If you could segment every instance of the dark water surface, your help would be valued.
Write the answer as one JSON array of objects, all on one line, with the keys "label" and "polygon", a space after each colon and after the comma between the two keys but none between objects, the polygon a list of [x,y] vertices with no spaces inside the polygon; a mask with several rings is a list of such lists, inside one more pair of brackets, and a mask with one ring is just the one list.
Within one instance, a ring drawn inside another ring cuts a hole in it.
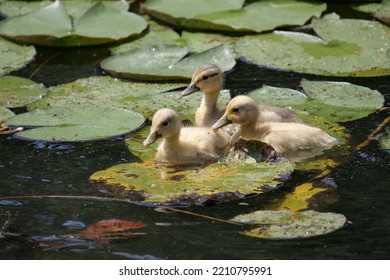
[{"label": "dark water surface", "polygon": [[[379,148],[377,141],[373,141],[361,151],[353,151],[344,159],[344,163],[333,170],[330,175],[338,185],[331,196],[325,196],[316,205],[316,210],[342,213],[353,223],[331,234],[313,238],[287,241],[264,240],[239,235],[240,227],[179,213],[160,213],[150,207],[119,202],[83,199],[45,198],[27,198],[0,200],[0,228],[11,234],[0,239],[0,259],[390,259],[390,153]],[[126,148],[123,138],[93,143],[51,144],[16,140],[11,137],[0,137],[0,197],[41,195],[104,196],[105,192],[88,181],[89,176],[96,171],[136,159]],[[99,60],[109,55],[107,48],[57,49],[38,48],[37,60],[25,69],[13,74],[28,77],[49,57],[57,55],[34,75],[33,80],[49,86],[71,81],[79,78],[103,74],[97,66]],[[324,80],[347,81],[377,89],[384,94],[389,106],[390,82],[389,77],[363,78],[335,78],[295,74],[263,69],[240,60],[235,69],[226,75],[226,87],[236,94],[245,93],[264,84],[297,89],[301,78]],[[292,192],[296,186],[309,180],[312,174],[305,172],[295,172],[282,188],[258,197],[205,206],[196,206],[185,209],[197,213],[227,219],[239,214],[265,209],[270,202],[279,199]],[[104,244],[73,238],[86,225],[105,219],[113,218],[143,222],[148,226],[140,231],[146,235]],[[360,143],[389,115],[387,110],[353,122],[344,124],[352,136],[349,144],[353,147]]]}]

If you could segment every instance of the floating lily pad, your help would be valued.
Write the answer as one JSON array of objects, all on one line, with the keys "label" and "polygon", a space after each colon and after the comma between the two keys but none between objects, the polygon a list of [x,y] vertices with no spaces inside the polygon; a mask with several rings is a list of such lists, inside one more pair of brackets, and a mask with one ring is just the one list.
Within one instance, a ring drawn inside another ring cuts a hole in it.
[{"label": "floating lily pad", "polygon": [[42,98],[46,93],[46,89],[43,84],[38,84],[30,80],[24,78],[13,76],[4,76],[0,78],[0,106],[10,108],[21,107],[31,103]]},{"label": "floating lily pad", "polygon": [[212,48],[217,47],[221,45],[227,45],[232,53],[234,54],[234,44],[239,37],[236,37],[219,34],[212,33],[190,32],[183,31],[181,35],[181,44],[186,47],[192,52],[202,52]]},{"label": "floating lily pad", "polygon": [[[164,83],[160,84],[146,83],[125,82],[106,76],[99,76],[82,79],[69,83],[48,88],[48,94],[41,100],[28,106],[28,110],[54,108],[71,107],[79,105],[90,106],[98,106],[102,104],[109,106],[131,110],[139,113],[150,119],[158,109],[169,107],[179,112],[181,119],[188,119],[193,121],[195,112],[201,101],[202,97],[200,93],[187,98],[179,98],[181,91],[169,91],[174,89],[187,87],[188,83]],[[230,95],[229,91],[223,91],[218,101],[219,105],[225,106],[230,99]]]},{"label": "floating lily pad", "polygon": [[241,233],[252,237],[270,239],[286,239],[307,238],[331,233],[343,227],[347,221],[345,215],[329,212],[323,213],[311,210],[301,212],[297,212],[286,210],[275,211],[265,210],[236,216],[230,221],[256,225],[259,224],[264,224],[261,226]]},{"label": "floating lily pad", "polygon": [[[85,12],[98,2],[101,2],[105,5],[119,10],[126,11],[129,9],[129,5],[128,1],[117,0],[103,1],[81,0],[83,1],[65,0],[61,0],[70,16],[77,19],[81,17]],[[32,12],[43,8],[53,3],[54,1],[45,0],[41,1],[12,1],[8,0],[0,3],[0,12],[8,17],[18,16]]]},{"label": "floating lily pad", "polygon": [[390,131],[389,129],[383,134],[382,134],[379,140],[380,146],[381,148],[386,150],[390,150]]},{"label": "floating lily pad", "polygon": [[303,79],[301,83],[302,88],[310,98],[307,102],[299,106],[301,108],[333,121],[342,122],[355,120],[366,116],[381,108],[384,103],[384,97],[379,91],[345,82],[314,81],[310,81]]},{"label": "floating lily pad", "polygon": [[359,5],[353,5],[352,8],[359,11],[372,14],[375,17],[384,22],[389,23],[390,21],[390,1],[388,0],[384,0],[380,3],[371,3]]},{"label": "floating lily pad", "polygon": [[335,76],[382,76],[390,74],[389,44],[390,40],[390,29],[378,22],[358,20],[336,19],[326,19],[320,20],[314,25],[314,29],[321,38],[303,33],[276,31],[270,34],[246,36],[239,39],[235,45],[235,52],[254,63],[268,67],[299,72]]},{"label": "floating lily pad", "polygon": [[289,26],[300,26],[304,24],[313,17],[319,17],[322,12],[326,10],[326,4],[314,1],[280,0],[278,1],[268,0],[264,0],[249,4],[242,9],[210,13],[198,15],[193,19],[183,22],[185,27],[197,29],[211,29],[224,31],[245,32],[261,32],[273,30],[278,27]]},{"label": "floating lily pad", "polygon": [[243,0],[214,0],[216,1],[199,0],[195,3],[190,0],[183,0],[179,1],[171,0],[147,0],[145,3],[145,10],[149,15],[158,19],[175,25],[182,26],[187,20],[192,18],[198,15],[205,14],[213,12],[219,12],[224,11],[241,9],[245,1]]},{"label": "floating lily pad", "polygon": [[57,1],[37,11],[26,14],[9,18],[0,22],[0,34],[18,41],[37,44],[53,46],[76,46],[101,44],[115,41],[139,34],[147,27],[146,21],[141,17],[137,15],[106,6],[102,3],[98,2],[85,12],[78,20],[70,17],[61,1]]},{"label": "floating lily pad", "polygon": [[227,71],[234,67],[236,62],[228,47],[223,45],[195,54],[185,57],[188,53],[187,49],[182,47],[171,45],[160,45],[156,46],[146,46],[117,54],[106,59],[101,62],[101,67],[106,71],[115,76],[123,78],[128,78],[146,80],[190,80],[194,70],[200,65],[206,63],[213,63],[219,66],[222,71]]},{"label": "floating lily pad", "polygon": [[258,102],[263,103],[286,107],[292,106],[303,103],[307,100],[307,96],[303,93],[299,91],[287,88],[272,87],[270,86],[264,85],[260,88],[255,90],[248,93],[249,97],[250,96]]},{"label": "floating lily pad", "polygon": [[85,141],[100,140],[129,133],[139,128],[143,125],[145,120],[143,116],[137,113],[131,111],[105,107],[96,107],[74,106],[75,107],[54,108],[46,110],[35,110],[31,112],[21,114],[14,117],[10,118],[6,122],[8,126],[14,126],[31,127],[31,129],[20,132],[15,135],[18,137],[31,140],[55,141]]},{"label": "floating lily pad", "polygon": [[17,70],[23,67],[31,61],[34,57],[36,53],[34,46],[21,46],[17,44],[8,41],[0,37],[0,54],[1,58],[0,63],[0,75],[3,75],[15,70]]},{"label": "floating lily pad", "polygon": [[141,201],[147,203],[182,204],[200,204],[209,199],[215,199],[221,201],[235,199],[250,194],[256,193],[260,194],[266,191],[274,189],[281,185],[280,177],[290,174],[293,170],[291,163],[284,161],[272,163],[244,164],[222,164],[214,163],[203,168],[197,167],[191,168],[187,168],[160,166],[150,161],[146,161],[142,163],[132,163],[116,165],[105,170],[99,171],[91,175],[90,180],[109,186],[114,187],[115,194],[121,189],[125,191],[123,195],[130,198],[135,201]]},{"label": "floating lily pad", "polygon": [[308,21],[313,16],[319,17],[326,8],[326,4],[313,1],[306,1],[286,0],[274,2],[270,0],[255,2],[243,7],[243,1],[238,0],[222,1],[197,1],[195,6],[192,1],[181,1],[167,0],[159,1],[149,0],[145,3],[146,11],[149,15],[172,24],[177,25],[192,29],[199,29],[240,32],[260,32],[273,29],[282,26],[301,25]]},{"label": "floating lily pad", "polygon": [[185,46],[181,39],[179,34],[168,27],[161,25],[157,24],[153,21],[148,21],[149,28],[147,33],[142,37],[130,42],[124,43],[114,47],[110,50],[115,54],[116,54],[138,48],[142,47],[155,46],[168,45],[172,45]]},{"label": "floating lily pad", "polygon": [[4,107],[0,107],[0,123],[9,118],[15,115],[13,112],[8,109]]}]

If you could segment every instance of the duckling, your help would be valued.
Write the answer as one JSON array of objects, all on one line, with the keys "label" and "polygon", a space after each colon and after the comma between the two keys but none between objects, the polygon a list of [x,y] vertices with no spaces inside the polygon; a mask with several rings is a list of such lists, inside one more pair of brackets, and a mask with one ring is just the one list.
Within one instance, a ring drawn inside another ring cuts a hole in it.
[{"label": "duckling", "polygon": [[247,140],[259,140],[269,145],[275,149],[276,153],[285,157],[292,161],[296,162],[320,154],[326,149],[338,143],[337,139],[331,136],[319,128],[313,127],[303,123],[271,122],[264,122],[262,114],[260,113],[261,107],[252,98],[242,95],[234,98],[230,101],[224,114],[212,127],[215,130],[217,130],[225,125],[232,123],[238,124],[240,128],[230,139],[232,145],[240,138]]},{"label": "duckling", "polygon": [[[208,127],[212,125],[224,114],[225,110],[217,107],[217,101],[224,82],[223,75],[219,67],[213,64],[203,64],[196,69],[192,76],[191,84],[181,93],[181,96],[186,96],[197,91],[202,91],[204,94],[200,105],[195,114],[195,126],[204,126]],[[295,116],[295,113],[288,109],[266,104],[260,104],[260,112],[263,120],[268,122],[272,121],[277,122],[303,122]]]},{"label": "duckling", "polygon": [[166,163],[175,165],[198,164],[202,164],[217,161],[229,142],[229,138],[218,132],[214,132],[211,128],[199,127],[183,127],[178,115],[174,110],[166,108],[157,111],[152,118],[152,123],[149,136],[144,140],[143,145],[148,146],[161,137],[164,138],[158,148],[155,157],[155,162]]}]

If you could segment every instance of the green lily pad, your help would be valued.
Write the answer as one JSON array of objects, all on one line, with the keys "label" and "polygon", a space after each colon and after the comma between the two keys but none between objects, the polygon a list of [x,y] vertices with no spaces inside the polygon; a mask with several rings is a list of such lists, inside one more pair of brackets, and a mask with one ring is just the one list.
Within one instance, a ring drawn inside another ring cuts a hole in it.
[{"label": "green lily pad", "polygon": [[177,25],[191,29],[197,29],[242,32],[260,32],[273,29],[281,26],[302,25],[314,16],[319,17],[326,8],[326,4],[313,1],[284,0],[275,2],[270,0],[261,1],[249,4],[242,8],[244,1],[237,0],[221,1],[197,1],[196,5],[191,1],[180,1],[168,0],[158,1],[148,0],[145,4],[146,12],[153,17],[171,24]]},{"label": "green lily pad", "polygon": [[310,81],[303,79],[301,85],[303,89],[309,97],[309,100],[300,106],[299,107],[333,121],[342,122],[355,120],[366,116],[381,108],[384,103],[384,97],[379,91],[345,82],[314,81]]},{"label": "green lily pad", "polygon": [[[98,2],[102,2],[105,5],[119,10],[126,11],[129,9],[129,5],[128,1],[116,0],[107,1],[85,0],[78,1],[70,0],[61,0],[67,11],[69,15],[73,18],[78,19],[89,9]],[[45,0],[39,1],[13,1],[7,0],[0,4],[0,12],[8,17],[18,16],[32,12],[43,8],[53,3],[54,1]]]},{"label": "green lily pad", "polygon": [[195,18],[183,23],[185,27],[197,29],[211,29],[224,31],[245,32],[261,32],[273,30],[278,27],[289,26],[300,26],[306,23],[311,17],[319,17],[322,12],[326,10],[327,4],[314,1],[280,0],[278,1],[268,0],[264,0],[249,4],[242,9],[217,12],[204,14],[195,16]]},{"label": "green lily pad", "polygon": [[307,100],[307,96],[303,93],[299,91],[287,88],[281,88],[264,85],[260,88],[255,90],[248,93],[247,95],[251,96],[255,100],[260,103],[270,104],[279,106],[288,107],[303,103]]},{"label": "green lily pad", "polygon": [[258,238],[273,239],[288,239],[307,238],[331,233],[343,227],[347,221],[345,215],[328,212],[323,213],[311,210],[300,212],[285,210],[276,211],[266,210],[236,216],[230,221],[242,223],[258,225],[259,224],[264,224],[261,226],[241,233],[245,235]]},{"label": "green lily pad", "polygon": [[[80,79],[73,82],[48,88],[48,94],[39,101],[28,106],[28,110],[69,107],[80,105],[87,106],[98,106],[102,104],[108,106],[130,110],[137,112],[150,119],[156,110],[166,107],[171,108],[179,112],[182,119],[188,119],[193,120],[196,109],[199,105],[202,98],[202,94],[195,94],[189,98],[179,98],[181,91],[169,91],[174,89],[187,87],[187,83],[164,83],[160,84],[128,82],[124,82],[108,76],[100,76]],[[225,106],[230,98],[230,93],[224,90],[218,103]]]},{"label": "green lily pad", "polygon": [[192,32],[183,31],[181,35],[181,39],[180,41],[182,45],[186,47],[192,52],[202,52],[212,48],[217,47],[221,45],[227,45],[232,53],[234,54],[234,44],[239,37],[230,36],[219,34],[210,33]]},{"label": "green lily pad", "polygon": [[268,67],[299,72],[335,76],[382,76],[390,74],[389,42],[390,38],[390,29],[378,22],[358,20],[336,19],[332,17],[327,17],[316,22],[314,29],[321,38],[301,33],[276,31],[270,34],[246,36],[239,39],[235,45],[235,52],[254,63]]},{"label": "green lily pad", "polygon": [[135,40],[121,44],[110,49],[114,54],[119,54],[117,53],[126,52],[135,49],[143,47],[154,46],[169,45],[173,45],[184,46],[181,39],[179,34],[171,29],[165,26],[157,24],[153,21],[149,20],[148,22],[149,28],[147,32],[143,37],[135,39]]},{"label": "green lily pad", "polygon": [[227,71],[234,67],[236,62],[227,45],[221,45],[203,52],[184,57],[189,53],[187,49],[182,47],[170,45],[160,45],[158,46],[146,46],[135,49],[112,56],[102,61],[101,66],[104,70],[115,76],[123,78],[128,78],[146,80],[190,80],[194,70],[200,65],[206,63],[213,63],[219,66],[222,71]]},{"label": "green lily pad", "polygon": [[14,126],[31,127],[31,129],[16,133],[17,137],[30,140],[40,140],[53,142],[62,141],[70,142],[71,141],[87,141],[100,140],[126,134],[138,129],[144,124],[145,120],[143,116],[137,113],[131,111],[106,107],[95,107],[75,106],[70,108],[66,107],[62,108],[53,108],[46,110],[35,110],[31,112],[24,113],[8,119],[5,123],[9,126]]},{"label": "green lily pad", "polygon": [[15,115],[13,112],[8,109],[4,107],[0,107],[0,123],[9,118]]},{"label": "green lily pad", "polygon": [[379,140],[380,146],[381,148],[386,150],[390,150],[390,131],[389,129],[383,134],[382,134]]},{"label": "green lily pad", "polygon": [[38,84],[30,80],[24,78],[13,76],[4,76],[0,78],[0,106],[9,108],[22,107],[35,101],[41,99],[45,95],[47,91],[43,84]]},{"label": "green lily pad", "polygon": [[70,17],[61,1],[57,1],[37,11],[26,14],[9,18],[0,22],[0,34],[18,41],[37,44],[53,46],[76,46],[101,44],[115,41],[139,34],[147,27],[146,21],[141,17],[137,15],[106,6],[102,3],[98,2],[89,9],[78,19]]},{"label": "green lily pad", "polygon": [[357,5],[352,5],[352,8],[359,11],[372,14],[375,18],[377,18],[382,21],[388,23],[390,22],[390,1],[388,0],[384,0],[380,3],[372,3]]},{"label": "green lily pad", "polygon": [[195,3],[190,0],[183,0],[179,1],[171,0],[147,0],[144,5],[146,13],[153,17],[171,24],[175,25],[182,26],[184,22],[198,15],[205,14],[213,12],[219,12],[224,11],[241,9],[245,1],[243,0],[213,0],[215,1],[199,0]]},{"label": "green lily pad", "polygon": [[21,46],[8,41],[0,37],[0,54],[1,58],[0,63],[0,75],[3,75],[15,70],[17,70],[23,67],[27,64],[34,58],[36,54],[36,49],[32,46]]},{"label": "green lily pad", "polygon": [[190,168],[170,167],[155,164],[151,161],[146,161],[142,163],[131,163],[116,165],[105,170],[99,171],[91,175],[90,180],[104,185],[110,187],[114,187],[114,192],[117,194],[119,190],[124,191],[123,195],[134,201],[141,201],[145,203],[186,204],[201,204],[210,199],[215,199],[221,201],[235,199],[250,194],[258,193],[259,194],[276,188],[281,185],[280,177],[290,174],[293,170],[291,163],[284,161],[272,163],[244,164],[222,164],[214,163],[203,168],[197,167]]}]

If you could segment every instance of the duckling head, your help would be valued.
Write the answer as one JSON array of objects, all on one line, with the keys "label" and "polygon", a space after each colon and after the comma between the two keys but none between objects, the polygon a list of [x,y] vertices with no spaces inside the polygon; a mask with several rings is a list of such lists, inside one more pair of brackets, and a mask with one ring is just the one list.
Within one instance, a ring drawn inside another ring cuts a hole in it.
[{"label": "duckling head", "polygon": [[181,123],[178,114],[172,109],[165,108],[157,111],[154,115],[152,119],[152,123],[150,133],[143,143],[145,147],[153,143],[159,138],[169,138],[176,137],[180,134]]},{"label": "duckling head", "polygon": [[258,116],[259,112],[258,105],[253,99],[244,95],[240,95],[233,98],[228,104],[226,110],[224,114],[212,127],[212,129],[216,130],[228,124],[232,123],[244,126],[248,125],[257,121]]},{"label": "duckling head", "polygon": [[223,75],[220,69],[217,65],[209,63],[211,64],[204,64],[198,67],[192,75],[192,79],[190,84],[181,94],[181,96],[185,96],[197,91],[201,91],[207,94],[211,94],[215,93],[219,94],[223,84]]}]

